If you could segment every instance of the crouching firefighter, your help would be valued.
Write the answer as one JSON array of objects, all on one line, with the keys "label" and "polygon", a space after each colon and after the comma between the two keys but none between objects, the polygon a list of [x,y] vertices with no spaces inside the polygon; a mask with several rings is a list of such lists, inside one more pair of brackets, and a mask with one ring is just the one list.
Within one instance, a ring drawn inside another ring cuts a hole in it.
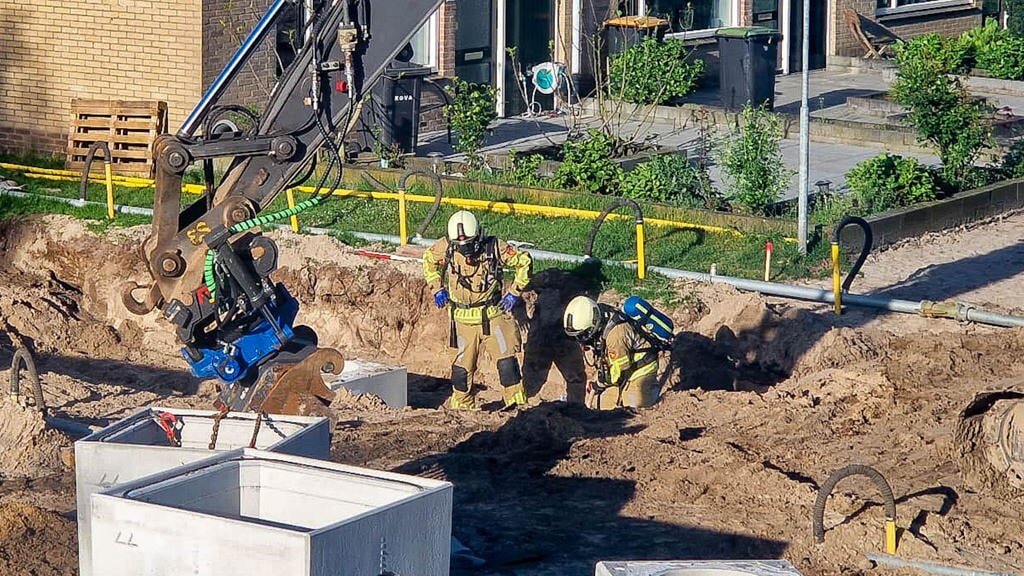
[{"label": "crouching firefighter", "polygon": [[670,349],[673,329],[671,321],[640,298],[634,296],[627,300],[623,311],[579,295],[569,303],[563,315],[563,324],[566,334],[575,339],[583,349],[585,361],[596,370],[596,382],[588,382],[585,402],[590,409],[611,410],[624,406],[636,408],[651,407],[660,398],[660,385],[658,381],[659,352]]},{"label": "crouching firefighter", "polygon": [[[510,408],[527,403],[518,356],[522,346],[519,328],[509,314],[522,300],[521,295],[530,280],[532,260],[529,254],[493,237],[485,235],[474,215],[466,211],[460,211],[451,216],[447,225],[447,237],[438,241],[425,252],[423,262],[426,281],[434,293],[434,301],[438,308],[448,307],[450,315],[450,347],[457,349],[451,370],[452,395],[448,406],[453,409],[476,409],[474,375],[481,349],[485,349],[492,360],[496,361],[505,407]],[[515,278],[503,297],[505,268],[515,269]]]}]

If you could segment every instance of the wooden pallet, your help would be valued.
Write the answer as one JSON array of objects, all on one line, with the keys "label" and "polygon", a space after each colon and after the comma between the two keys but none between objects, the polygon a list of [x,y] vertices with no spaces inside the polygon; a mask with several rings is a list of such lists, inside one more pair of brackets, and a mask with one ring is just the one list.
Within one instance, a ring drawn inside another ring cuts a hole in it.
[{"label": "wooden pallet", "polygon": [[[94,142],[105,141],[110,148],[112,159],[112,171],[116,173],[144,177],[152,177],[154,164],[153,149],[155,137],[167,131],[167,103],[160,101],[115,101],[84,99],[72,99],[73,122],[69,135],[66,165],[67,170],[82,171],[89,148]],[[90,171],[103,173],[102,152],[97,152]]]}]

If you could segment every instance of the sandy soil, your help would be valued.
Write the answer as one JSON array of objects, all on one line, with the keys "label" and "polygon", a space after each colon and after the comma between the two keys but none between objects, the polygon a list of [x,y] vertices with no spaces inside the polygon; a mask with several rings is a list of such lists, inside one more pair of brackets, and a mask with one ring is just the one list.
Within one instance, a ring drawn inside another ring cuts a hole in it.
[{"label": "sandy soil", "polygon": [[[303,303],[300,319],[348,356],[405,363],[410,371],[410,410],[392,411],[367,398],[340,398],[331,459],[335,461],[447,479],[455,484],[454,534],[488,564],[456,573],[592,575],[595,561],[619,559],[786,558],[808,575],[893,572],[865,567],[862,552],[883,550],[883,508],[874,487],[862,479],[844,480],[827,503],[825,544],[813,542],[811,512],[819,487],[833,471],[852,462],[873,466],[885,475],[897,496],[900,556],[1013,572],[1024,571],[1024,493],[961,472],[954,439],[961,409],[981,390],[1017,383],[1023,374],[1024,332],[852,309],[838,318],[826,306],[760,297],[719,286],[679,284],[686,305],[670,311],[680,333],[671,356],[664,359],[664,400],[652,409],[595,414],[576,405],[586,376],[581,358],[557,328],[562,305],[586,288],[565,272],[541,272],[520,319],[528,338],[524,367],[534,405],[513,415],[489,410],[466,414],[439,409],[447,393],[447,319],[433,307],[415,264],[381,262],[360,258],[332,240],[282,235],[282,278]],[[0,232],[0,317],[8,326],[0,335],[0,366],[9,365],[14,340],[25,340],[35,351],[51,415],[102,425],[148,405],[209,406],[213,387],[190,378],[168,331],[154,317],[132,317],[118,300],[122,281],[145,278],[136,250],[146,230],[134,229],[97,237],[69,218],[50,218],[7,224]],[[0,574],[76,574],[73,472],[59,455],[68,440],[14,403],[0,404]],[[1021,313],[1016,278],[1024,265],[1024,216],[918,241],[872,256],[853,289],[908,299],[961,299],[1009,313]],[[500,400],[493,366],[486,362],[479,375],[487,402]]]}]

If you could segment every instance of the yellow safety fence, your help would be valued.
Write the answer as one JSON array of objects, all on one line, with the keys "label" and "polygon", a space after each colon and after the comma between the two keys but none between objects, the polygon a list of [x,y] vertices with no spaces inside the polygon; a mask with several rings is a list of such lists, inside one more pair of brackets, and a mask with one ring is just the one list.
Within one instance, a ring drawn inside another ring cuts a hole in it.
[{"label": "yellow safety fence", "polygon": [[[519,203],[502,200],[486,200],[446,197],[441,199],[441,203],[462,209],[514,215],[527,215],[545,217],[561,217],[593,220],[601,216],[599,211],[552,206],[545,206]],[[407,215],[407,202],[431,204],[436,200],[433,196],[409,194],[403,188],[396,192],[364,191],[349,189],[334,189],[332,195],[341,197],[380,200],[395,200],[399,202],[399,235],[402,245],[406,244],[408,238]],[[26,177],[56,180],[81,181],[82,174],[73,171],[49,169],[0,162],[0,168],[23,173]],[[128,188],[154,187],[154,181],[149,179],[109,174],[109,169],[105,178],[90,175],[90,182],[108,183],[108,217],[114,218],[114,201],[111,183]],[[726,234],[742,237],[742,233],[732,228],[653,218],[644,218],[644,223],[660,227]],[[643,280],[645,274],[645,240],[643,224],[636,225],[638,277]],[[286,190],[286,198],[290,208],[295,206],[294,191],[312,194],[315,190],[311,187],[298,187]],[[182,191],[191,194],[203,194],[206,186],[196,184],[183,184]],[[632,215],[610,213],[608,219],[633,219]],[[297,216],[292,216],[290,221],[293,231],[300,232]],[[788,242],[795,242],[793,238],[784,238]]]}]

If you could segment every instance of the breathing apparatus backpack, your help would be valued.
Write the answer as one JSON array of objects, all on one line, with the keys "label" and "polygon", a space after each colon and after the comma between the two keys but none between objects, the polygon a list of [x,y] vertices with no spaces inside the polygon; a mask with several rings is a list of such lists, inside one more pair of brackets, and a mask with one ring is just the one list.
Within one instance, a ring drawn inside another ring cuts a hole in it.
[{"label": "breathing apparatus backpack", "polygon": [[[639,336],[647,343],[647,347],[635,351],[638,352],[654,352],[641,365],[657,361],[658,353],[671,350],[674,333],[674,326],[671,319],[638,296],[630,296],[623,304],[620,310],[601,304],[607,321],[602,334],[584,346],[584,351],[593,350],[593,360],[584,360],[596,369],[598,374],[597,386],[602,389],[611,384],[610,368],[607,363],[604,339],[614,326],[627,322]],[[641,366],[634,366],[635,370]]]},{"label": "breathing apparatus backpack", "polygon": [[630,321],[633,326],[657,351],[670,350],[674,336],[674,326],[672,320],[641,297],[633,295],[626,299],[622,307],[622,311]]}]

